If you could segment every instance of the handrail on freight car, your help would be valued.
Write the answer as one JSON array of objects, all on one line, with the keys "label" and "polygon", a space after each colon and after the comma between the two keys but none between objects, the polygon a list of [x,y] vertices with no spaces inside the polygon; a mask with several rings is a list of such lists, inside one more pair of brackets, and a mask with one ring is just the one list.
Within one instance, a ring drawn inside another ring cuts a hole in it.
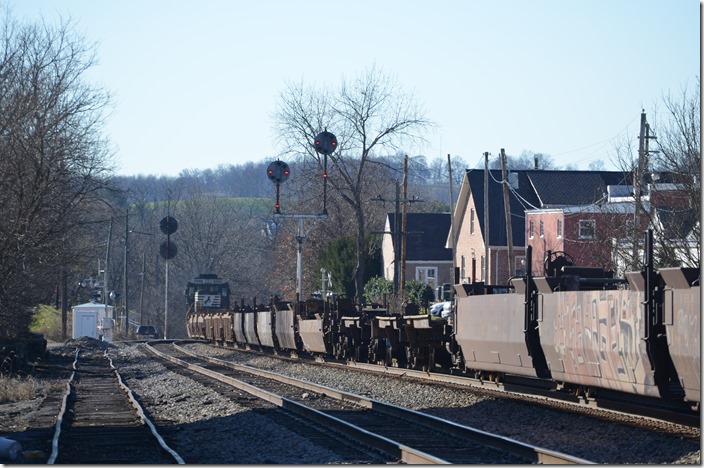
[{"label": "handrail on freight car", "polygon": [[628,283],[627,279],[623,278],[579,278],[579,283],[587,285],[592,284],[598,285],[607,284],[626,284]]}]

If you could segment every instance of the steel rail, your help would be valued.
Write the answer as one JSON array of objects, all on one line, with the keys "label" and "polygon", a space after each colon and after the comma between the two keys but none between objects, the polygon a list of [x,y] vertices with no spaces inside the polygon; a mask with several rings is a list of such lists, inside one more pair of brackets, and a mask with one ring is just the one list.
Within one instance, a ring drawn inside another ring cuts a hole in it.
[{"label": "steel rail", "polygon": [[174,364],[210,377],[244,391],[294,413],[336,430],[383,452],[392,454],[405,463],[420,464],[449,464],[449,462],[358,427],[345,421],[281,396],[272,393],[249,384],[205,368],[182,360],[157,350],[149,344],[145,344],[147,348],[156,355]]},{"label": "steel rail", "polygon": [[124,382],[117,369],[113,364],[112,358],[108,354],[106,349],[105,354],[117,378],[119,385],[127,395],[131,403],[135,408],[142,422],[148,426],[151,432],[161,447],[171,455],[178,464],[185,464],[185,462],[179,454],[168,445],[156,428],[152,421],[146,415],[142,406],[135,397],[132,391]]},{"label": "steel rail", "polygon": [[63,419],[68,405],[68,399],[71,393],[71,385],[74,380],[76,374],[78,358],[80,350],[80,348],[76,348],[75,357],[74,361],[72,365],[73,371],[66,385],[66,391],[63,396],[61,408],[57,417],[57,420],[55,424],[55,432],[52,441],[52,452],[46,464],[54,464],[59,453],[58,450],[58,444],[61,432],[61,428],[63,423]]},{"label": "steel rail", "polygon": [[[536,463],[553,464],[589,464],[594,463],[580,458],[528,444],[505,437],[493,434],[405,408],[371,399],[366,397],[339,390],[245,365],[235,363],[212,357],[200,355],[173,343],[174,347],[186,354],[206,361],[215,364],[246,372],[326,395],[337,400],[350,402],[356,405],[421,424],[432,425],[443,424],[443,430],[459,437],[471,440],[477,443],[511,453]],[[411,463],[424,463],[419,460]]]},{"label": "steel rail", "polygon": [[[139,417],[142,423],[146,425],[163,450],[170,454],[173,459],[179,464],[185,464],[185,462],[179,454],[168,446],[163,438],[158,432],[155,425],[148,417],[131,390],[125,383],[109,355],[106,349],[103,356],[108,359],[111,370],[119,386],[126,394],[131,405]],[[76,347],[75,357],[72,366],[73,371],[66,385],[66,390],[62,399],[62,404],[55,425],[55,431],[52,440],[52,452],[46,464],[55,464],[59,454],[59,441],[61,437],[62,429],[64,418],[68,409],[68,401],[73,390],[72,387],[75,381],[78,370],[78,363],[81,349]]]}]

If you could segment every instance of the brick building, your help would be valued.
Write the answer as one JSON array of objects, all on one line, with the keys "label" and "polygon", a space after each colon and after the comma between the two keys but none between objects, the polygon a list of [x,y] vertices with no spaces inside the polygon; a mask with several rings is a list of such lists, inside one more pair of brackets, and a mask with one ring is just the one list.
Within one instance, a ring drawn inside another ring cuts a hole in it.
[{"label": "brick building", "polygon": [[[562,245],[567,232],[571,236],[582,228],[582,235],[586,235],[592,223],[580,223],[578,212],[569,213],[571,207],[595,206],[608,200],[608,187],[626,184],[632,177],[630,173],[611,171],[562,171],[533,169],[535,170],[511,170],[508,175],[509,197],[509,208],[514,259],[512,263],[515,276],[525,273],[525,250],[529,236],[526,210],[543,210],[544,216],[542,245],[540,252],[533,251],[533,272],[542,276],[544,253],[548,248]],[[500,170],[488,170],[488,241],[484,224],[484,170],[467,170],[460,191],[454,213],[454,220],[457,242],[455,252],[460,282],[485,281],[485,264],[489,284],[503,285],[510,277],[509,268],[508,239],[503,197],[502,174]],[[557,214],[562,217],[562,240],[557,237]],[[488,242],[489,257],[485,258],[485,242]],[[538,221],[533,229],[541,229]],[[564,217],[563,209],[568,211],[568,216]],[[448,247],[452,243],[448,235]]]}]

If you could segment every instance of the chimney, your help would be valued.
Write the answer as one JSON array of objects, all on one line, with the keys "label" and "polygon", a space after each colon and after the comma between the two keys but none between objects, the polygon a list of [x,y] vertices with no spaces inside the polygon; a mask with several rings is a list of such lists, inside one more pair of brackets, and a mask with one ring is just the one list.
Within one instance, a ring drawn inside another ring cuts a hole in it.
[{"label": "chimney", "polygon": [[537,170],[539,169],[538,158],[538,154],[534,155],[534,169]]}]

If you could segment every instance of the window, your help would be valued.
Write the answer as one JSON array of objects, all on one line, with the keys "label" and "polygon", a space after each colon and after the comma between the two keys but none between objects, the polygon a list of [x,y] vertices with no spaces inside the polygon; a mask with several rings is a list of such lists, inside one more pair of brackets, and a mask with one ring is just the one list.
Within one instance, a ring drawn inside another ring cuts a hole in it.
[{"label": "window", "polygon": [[485,281],[486,283],[485,272],[486,268],[485,267],[485,256],[482,255],[481,258],[481,281]]},{"label": "window", "polygon": [[[516,256],[515,259],[514,271],[516,276],[524,276],[526,272],[525,257],[526,256]],[[542,225],[542,220],[541,223]]]},{"label": "window", "polygon": [[545,237],[544,236],[544,224],[543,220],[540,220],[539,227],[539,233],[541,238]]},{"label": "window", "polygon": [[579,220],[579,231],[578,235],[580,239],[595,239],[595,224],[596,224],[595,220]]},{"label": "window", "polygon": [[535,221],[531,220],[529,222],[529,238],[531,238],[531,240],[534,236],[534,222]]},{"label": "window", "polygon": [[474,226],[475,212],[474,208],[471,208],[470,213],[470,234],[473,234],[474,232]]},{"label": "window", "polygon": [[557,221],[557,236],[558,238],[562,237],[562,221],[563,220],[559,219]]},{"label": "window", "polygon": [[437,287],[437,267],[416,267],[416,280],[417,280],[430,286],[434,289]]}]

